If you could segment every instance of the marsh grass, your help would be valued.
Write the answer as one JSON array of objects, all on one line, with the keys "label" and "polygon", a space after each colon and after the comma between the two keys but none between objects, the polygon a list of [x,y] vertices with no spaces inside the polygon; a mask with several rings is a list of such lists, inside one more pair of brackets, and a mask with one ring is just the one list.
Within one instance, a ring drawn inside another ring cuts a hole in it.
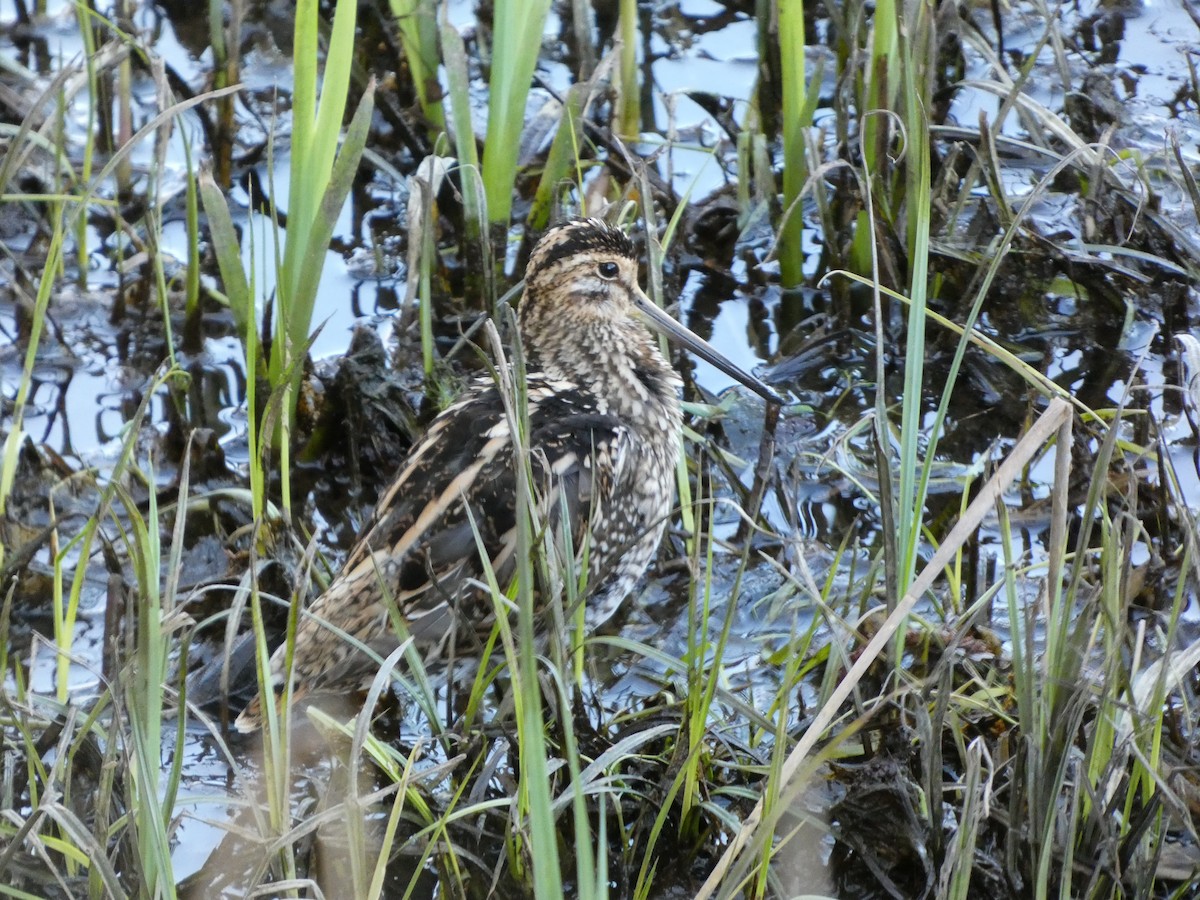
[{"label": "marsh grass", "polygon": [[[46,203],[51,227],[45,271],[50,277],[43,277],[38,282],[21,379],[17,387],[0,465],[0,512],[4,508],[15,478],[19,449],[24,438],[23,421],[51,298],[56,286],[54,275],[62,271],[68,250],[78,253],[81,248],[70,243],[96,194],[109,184],[109,179],[140,141],[156,134],[177,116],[207,98],[198,97],[164,109],[150,120],[111,155],[99,173],[90,182],[78,177],[72,180],[79,190],[67,196],[51,195],[28,198]],[[54,557],[55,637],[59,652],[57,696],[64,703],[67,693],[67,668],[86,564],[76,568],[68,596],[63,596],[64,554],[78,551],[84,559],[88,557],[96,526],[112,501],[114,487],[110,484],[103,493],[100,510],[80,534],[74,536]],[[18,146],[21,138],[29,139],[35,130],[32,125],[35,106],[17,134]],[[128,464],[131,443],[125,443],[117,474]],[[159,267],[158,291],[165,294]],[[139,425],[145,406],[134,418]],[[161,387],[173,372],[153,386]],[[17,173],[10,170],[6,173],[10,178]],[[7,192],[7,184],[0,185]]]},{"label": "marsh grass", "polygon": [[[538,531],[548,527],[543,504],[539,503],[527,448],[528,418],[524,356],[516,343],[512,370],[508,367],[497,330],[489,323],[488,338],[497,363],[496,369],[512,439],[513,465],[516,475],[517,551],[515,577],[517,628],[515,636],[510,626],[509,602],[492,572],[487,574],[511,682],[518,743],[518,786],[513,827],[509,840],[509,857],[516,871],[539,898],[562,896],[562,876],[558,851],[558,834],[550,795],[544,712],[536,642],[538,601],[535,595],[534,566]],[[541,556],[544,574],[556,580],[541,579],[551,596],[561,597],[563,562],[569,566],[574,542],[569,532],[565,537],[568,560],[554,558],[559,536],[552,533],[546,539],[547,554]],[[583,854],[590,857],[590,842],[583,840]],[[561,607],[553,618],[565,620]],[[480,542],[480,559],[488,557]],[[509,327],[515,326],[515,317],[510,314]]]},{"label": "marsh grass", "polygon": [[495,280],[496,266],[488,222],[486,189],[483,183],[479,156],[471,114],[469,68],[462,37],[454,27],[444,22],[440,28],[442,54],[446,69],[452,121],[454,125],[454,144],[458,162],[462,195],[464,256],[467,261],[475,260],[477,264],[468,268],[467,295],[478,297],[482,307],[494,311],[497,295]]},{"label": "marsh grass", "polygon": [[[238,84],[241,70],[241,30],[244,9],[242,0],[233,0],[228,7],[230,13],[226,24],[224,14],[225,6],[215,0],[208,0],[209,41],[213,56],[213,86],[218,90]],[[235,119],[236,96],[229,95],[216,102],[216,123],[214,145],[209,150],[215,181],[227,190],[232,182],[236,124]]]},{"label": "marsh grass", "polygon": [[[183,375],[169,363],[151,380],[124,431],[118,453],[96,490],[97,509],[80,530],[63,534],[51,528],[55,702],[26,692],[20,667],[12,670],[19,708],[5,695],[4,725],[26,767],[22,794],[11,781],[5,799],[5,872],[21,871],[20,857],[31,850],[41,858],[46,876],[64,885],[81,880],[103,896],[175,896],[170,836],[184,757],[178,752],[164,770],[163,747],[181,747],[185,718],[171,719],[169,662],[186,619],[179,614],[176,592],[187,502],[179,502],[176,527],[166,553],[160,539],[154,467],[140,470],[141,428],[151,399]],[[139,140],[159,135],[157,163],[161,167],[166,127],[179,113],[212,95],[169,106],[164,92],[161,110],[135,134],[125,130],[122,143],[94,177],[90,175],[91,145],[89,138],[78,175],[67,168],[72,193],[26,198],[47,205],[51,230],[45,276],[38,281],[26,349],[26,363],[7,428],[0,477],[0,508],[11,492],[24,433],[21,425],[51,299],[68,253],[86,254],[86,244],[71,243],[97,194],[106,190]],[[123,593],[133,610],[122,632],[104,636],[105,651],[128,644],[127,668],[105,672],[109,679],[81,710],[72,680],[82,664],[73,647],[84,585],[94,565],[97,544],[102,544],[117,590],[109,594],[115,612]],[[41,146],[33,120],[37,105],[16,133],[9,164]],[[152,270],[170,347],[170,325],[163,268],[157,258]],[[153,208],[147,220],[149,247],[157,246],[161,222]],[[13,199],[8,186],[17,169],[4,167],[3,200]],[[179,481],[181,498],[188,498],[187,453]],[[84,471],[73,480],[83,485],[94,481],[94,474]],[[3,640],[9,648],[11,616],[5,615]],[[136,496],[149,486],[146,515]],[[47,751],[54,751],[53,765],[42,765]],[[149,191],[156,191],[157,179],[150,172]],[[95,69],[85,83],[96,87]]]},{"label": "marsh grass", "polygon": [[[999,757],[985,756],[982,747],[968,745],[959,763],[973,784],[975,805],[986,801],[990,792],[1004,809],[1003,820],[1026,825],[1005,831],[1004,855],[1013,872],[1022,873],[1034,896],[1110,896],[1124,885],[1153,882],[1169,818],[1158,811],[1176,807],[1178,800],[1161,764],[1170,706],[1165,698],[1182,687],[1179,666],[1193,665],[1197,647],[1179,647],[1174,638],[1180,625],[1178,592],[1152,632],[1131,619],[1129,562],[1139,530],[1125,510],[1136,507],[1136,485],[1126,497],[1106,496],[1104,472],[1111,470],[1123,413],[1119,409],[1099,443],[1080,532],[1072,549],[1067,540],[1067,490],[1061,480],[1053,496],[1054,512],[1045,584],[1035,614],[1023,606],[1017,580],[1028,570],[1020,560],[1006,510],[998,506],[1005,565],[1001,590],[1012,627],[1013,710],[994,712],[1012,718],[1016,737]],[[1034,650],[1038,619],[1045,623],[1045,647],[1040,655]],[[1175,648],[1150,661],[1149,646]],[[1190,546],[1182,559],[1185,573],[1194,568]],[[1060,459],[1059,470],[1065,477],[1067,464]]]},{"label": "marsh grass", "polygon": [[[1085,729],[1087,772],[1103,771],[1109,789],[1129,767],[1129,748],[1111,754],[1113,726],[1083,727],[1092,715],[1113,723],[1127,661],[1114,648],[1127,647],[1136,636],[1126,631],[1127,607],[1113,595],[1104,622],[1078,614],[1089,606],[1082,586],[1097,557],[1111,566],[1103,584],[1117,586],[1131,547],[1129,530],[1110,526],[1097,491],[1115,458],[1113,451],[1121,416],[1106,421],[1091,480],[1094,495],[1080,513],[1085,521],[1105,523],[1097,548],[1082,534],[1074,555],[1066,552],[1069,429],[1058,432],[1058,469],[1054,483],[1055,510],[1044,574],[1023,568],[1012,548],[1006,506],[997,502],[1008,562],[1003,579],[989,588],[984,597],[1006,597],[1010,619],[1022,618],[1019,639],[1026,644],[1014,657],[1014,696],[1021,696],[1015,717],[996,704],[992,714],[1008,722],[1027,754],[1016,760],[995,757],[998,748],[979,739],[969,743],[960,733],[976,699],[943,683],[921,734],[935,761],[944,735],[960,750],[955,769],[964,773],[961,784],[941,780],[941,767],[931,763],[934,833],[943,796],[959,798],[961,827],[951,834],[938,879],[938,896],[970,896],[972,875],[982,889],[974,855],[982,832],[996,825],[986,812],[995,792],[1018,799],[1005,816],[1008,872],[1041,895],[1104,896],[1117,885],[1108,875],[1074,876],[1062,868],[1063,858],[1113,858],[1131,819],[1124,815],[1115,820],[1116,834],[1086,818],[1101,783],[1076,784],[1081,768],[1072,755],[1080,727]],[[904,385],[899,420],[891,426],[891,400],[880,391],[875,415],[883,519],[896,527],[883,580],[891,614],[800,738],[785,765],[773,769],[758,804],[700,894],[730,896],[750,885],[750,859],[759,858],[759,877],[752,894],[788,892],[777,882],[769,885],[769,860],[786,858],[789,832],[770,831],[802,786],[821,769],[821,757],[813,755],[823,728],[830,724],[862,670],[863,660],[893,642],[892,665],[898,691],[921,690],[904,682],[905,634],[916,625],[903,618],[943,565],[955,557],[953,542],[968,539],[962,523],[980,520],[988,505],[973,504],[915,583],[917,553],[929,536],[922,518],[937,442],[968,341],[988,346],[972,329],[1007,249],[1037,198],[1062,168],[1092,152],[1080,145],[1049,171],[1026,204],[1007,219],[1003,238],[996,242],[972,301],[931,427],[922,425],[926,321],[945,321],[929,315],[925,302],[931,252],[927,74],[913,64],[928,54],[872,52],[864,109],[890,109],[898,96],[905,156],[897,174],[881,179],[866,171],[867,205],[854,231],[857,239],[888,233],[906,208],[910,290]],[[929,24],[917,19],[898,29],[898,9],[877,5],[871,44],[877,50],[903,40],[916,47],[930,40]],[[1018,605],[1017,570],[1043,587],[1043,614],[1050,625],[1041,657],[1034,651],[1034,625]],[[872,261],[877,323],[886,319],[880,283],[887,280],[869,239],[853,258]],[[882,158],[882,127],[865,118],[862,156],[866,166]],[[1061,391],[993,345],[990,351],[1052,398]],[[1088,659],[1107,660],[1098,686],[1081,677]],[[1011,825],[1024,820],[1039,803],[1032,854],[1026,831]],[[1055,400],[1045,418],[1051,431],[1069,418]],[[992,685],[979,684],[986,697],[1008,697]],[[1162,735],[1151,723],[1147,746],[1156,747]],[[1142,859],[1139,871],[1149,878],[1154,866]],[[1178,620],[1171,615],[1164,632],[1173,635]],[[1143,834],[1141,848],[1158,846],[1155,839]],[[898,439],[898,457],[889,463],[890,449]],[[1035,442],[1025,451],[1027,460],[1040,450]],[[983,491],[998,499],[994,480]],[[1154,666],[1160,686],[1166,664]],[[1099,421],[1091,410],[1081,409],[1090,423]],[[1148,783],[1130,770],[1139,786]],[[1085,834],[1095,842],[1082,847]]]},{"label": "marsh grass", "polygon": [[[781,119],[781,141],[783,150],[782,215],[779,234],[781,281],[784,287],[796,287],[803,282],[802,234],[804,223],[800,202],[809,171],[807,130],[811,128],[813,115],[818,99],[819,74],[809,86],[806,68],[804,11],[801,4],[781,2],[777,6],[778,52],[780,61]],[[760,21],[760,28],[766,29],[768,19]]]},{"label": "marsh grass", "polygon": [[635,0],[620,0],[618,15],[618,30],[620,38],[619,82],[617,86],[617,95],[615,115],[617,135],[628,141],[637,141],[641,133],[642,117],[640,104],[641,94],[639,80],[637,53],[639,32],[638,25],[638,6]]},{"label": "marsh grass", "polygon": [[492,55],[490,68],[488,106],[488,138],[484,149],[482,171],[489,221],[507,229],[511,216],[513,188],[517,172],[521,132],[524,125],[526,103],[535,66],[540,55],[544,24],[550,5],[549,0],[499,0],[494,5]]},{"label": "marsh grass", "polygon": [[[113,897],[129,896],[139,884],[152,896],[174,897],[169,825],[181,777],[182,755],[163,770],[163,746],[181,746],[182,718],[171,741],[165,740],[164,725],[170,722],[166,700],[171,682],[167,669],[171,645],[185,621],[175,611],[175,580],[169,573],[177,571],[183,536],[183,515],[178,517],[168,558],[163,557],[154,491],[150,491],[147,517],[124,485],[127,476],[153,482],[153,470],[144,476],[134,468],[133,452],[147,405],[144,401],[127,432],[122,453],[100,494],[99,509],[76,539],[65,541],[54,560],[55,612],[58,699],[54,702],[25,693],[17,676],[17,702],[27,708],[22,711],[5,698],[4,726],[21,736],[20,752],[27,766],[23,780],[28,801],[6,796],[6,809],[14,812],[27,802],[28,815],[6,830],[8,859],[21,847],[42,847],[46,870],[61,881],[83,879]],[[132,610],[126,634],[133,649],[127,664],[82,710],[68,695],[72,667],[80,664],[71,647],[81,591],[92,558],[91,543],[107,525],[119,538],[110,554],[127,563],[129,583],[119,579]],[[52,767],[44,768],[45,736],[58,731],[60,744]],[[69,592],[64,592],[66,555],[75,559]],[[186,497],[188,480],[185,464],[180,487]],[[7,647],[9,618],[5,616],[3,638]],[[113,865],[109,842],[120,860]],[[163,380],[179,375],[168,369]]]},{"label": "marsh grass", "polygon": [[[1116,195],[1135,199],[1138,184],[1105,148],[1088,145],[1059,117],[1019,93],[1029,67],[1010,80],[998,64],[988,88],[1003,101],[961,184],[988,189],[1001,225],[952,321],[935,312],[944,229],[930,174],[931,142],[949,133],[927,122],[934,30],[926,9],[877,4],[869,38],[861,5],[841,10],[853,48],[838,65],[871,59],[848,110],[889,110],[833,123],[862,142],[860,179],[869,202],[852,216],[825,180],[848,160],[820,160],[817,142],[791,140],[799,93],[790,92],[780,150],[813,164],[798,190],[785,165],[777,233],[786,236],[808,189],[830,234],[845,221],[865,268],[844,277],[874,291],[878,390],[872,415],[854,429],[873,434],[878,458],[874,481],[846,466],[841,473],[879,516],[893,544],[858,547],[848,533],[825,571],[810,572],[801,535],[752,518],[734,463],[704,439],[690,439],[679,469],[682,531],[669,546],[687,566],[684,645],[673,652],[618,632],[583,637],[577,602],[588,586],[570,576],[573,536],[545,532],[537,485],[521,465],[520,572],[511,586],[486,578],[500,621],[459,700],[408,644],[383,660],[361,711],[349,718],[270,705],[261,756],[252,757],[195,708],[180,713],[170,655],[191,640],[177,577],[195,495],[184,463],[169,507],[138,441],[145,402],[130,422],[95,515],[82,529],[53,533],[55,697],[36,695],[10,648],[13,590],[2,595],[0,723],[4,732],[0,869],[97,896],[174,896],[172,847],[183,804],[244,814],[225,825],[230,842],[254,847],[244,893],[389,895],[398,880],[404,893],[653,896],[697,887],[677,870],[711,872],[699,896],[782,897],[819,889],[795,861],[805,840],[836,842],[849,826],[812,813],[839,760],[879,760],[887,734],[900,734],[913,754],[904,776],[920,787],[925,882],[934,896],[967,898],[1008,889],[1035,897],[1185,895],[1160,873],[1169,840],[1193,834],[1181,772],[1194,762],[1193,676],[1200,649],[1182,638],[1196,567],[1195,526],[1164,438],[1136,443],[1143,415],[1126,396],[1111,411],[1087,408],[978,327],[1010,250],[1030,228],[1031,210],[1063,172],[1081,172]],[[310,333],[275,339],[288,353],[272,384],[248,378],[249,432],[247,564],[229,617],[231,632],[249,607],[260,683],[266,679],[270,606],[287,605],[292,636],[319,556],[316,542],[296,543],[295,595],[274,599],[257,582],[267,561],[291,541],[272,502],[273,455]],[[968,348],[1016,371],[1045,407],[990,478],[976,465],[948,532],[926,510],[942,432]],[[102,544],[117,560],[127,615],[117,637],[118,663],[87,707],[70,703],[69,676],[81,666],[73,641],[85,575]],[[234,222],[211,180],[199,182],[225,291],[251,374],[271,367],[254,312],[258,276],[242,267]],[[1138,473],[1153,458],[1180,546],[1164,548],[1176,580],[1152,615],[1140,610],[1138,556],[1150,542],[1142,515],[1149,487]],[[115,169],[91,177],[57,156],[58,192],[39,197],[51,225],[46,271],[59,275],[85,209]],[[453,114],[467,222],[483,221],[463,53],[442,28]],[[23,421],[55,280],[44,276],[33,299],[33,326],[0,463],[0,514],[16,479]],[[997,148],[1006,115],[1023,116],[1051,167],[1019,206],[1005,197]],[[779,617],[776,638],[762,654],[774,681],[766,699],[737,685],[747,660],[730,649],[737,615],[748,603]],[[189,792],[182,768],[185,728],[199,724],[231,768],[235,793]],[[738,181],[740,225],[776,200],[768,137],[751,122],[738,147],[753,177]],[[581,132],[591,93],[572,89],[542,186],[582,181]],[[592,663],[607,652],[648,665],[662,689],[616,709]],[[522,356],[486,331],[514,434],[524,435]],[[13,130],[0,173],[5,201],[21,160],[52,145],[54,134],[27,121]],[[1010,487],[1047,485],[1045,546],[1034,556]],[[659,270],[683,221],[685,201],[661,229],[647,209],[651,294],[668,300]],[[431,190],[414,255],[426,315],[437,247]],[[957,338],[943,389],[930,392],[923,335],[949,329]],[[976,625],[994,616],[1009,623],[1003,661],[972,659]],[[886,323],[903,326],[904,396],[886,394]],[[375,701],[392,688],[420,734],[386,735]],[[981,586],[970,585],[963,571],[973,540],[988,548],[996,565]],[[741,517],[750,537],[729,547],[716,532],[716,508]],[[781,3],[781,47],[803,45],[803,22]],[[1107,254],[1147,263],[1146,251],[1093,242],[1075,260]],[[768,569],[777,577],[771,596],[747,596],[746,573]],[[1023,473],[1053,451],[1053,478],[1031,482]],[[721,406],[695,406],[694,436],[721,415]],[[165,365],[145,397],[181,374]],[[342,119],[322,102],[314,126]],[[313,212],[308,243],[331,220]],[[325,870],[321,854],[337,850],[341,863]],[[1196,263],[1163,261],[1186,275]],[[654,195],[643,172],[639,195]]]},{"label": "marsh grass", "polygon": [[437,77],[439,58],[438,46],[439,32],[437,4],[416,0],[390,0],[391,11],[399,26],[405,57],[420,106],[428,127],[435,138],[445,128],[445,121]]},{"label": "marsh grass", "polygon": [[[559,124],[530,211],[528,223],[533,230],[541,231],[548,227],[552,219],[552,213],[561,206],[562,192],[565,187],[573,188],[578,198],[583,196],[583,169],[581,148],[583,143],[583,123],[598,82],[594,78],[590,82],[573,84],[567,94]],[[597,76],[603,75],[606,68],[597,69]]]},{"label": "marsh grass", "polygon": [[289,158],[289,202],[286,235],[274,218],[274,258],[276,262],[273,332],[269,341],[247,327],[255,318],[256,299],[247,286],[264,281],[236,273],[244,267],[225,198],[215,182],[200,190],[208,217],[218,222],[221,238],[214,237],[218,258],[246,354],[247,372],[257,377],[263,364],[269,387],[285,386],[283,415],[276,419],[270,437],[272,446],[282,455],[285,515],[290,511],[288,455],[292,438],[305,353],[313,337],[313,314],[320,278],[336,222],[351,186],[365,145],[373,108],[374,85],[369,83],[342,138],[342,129],[354,52],[356,10],[353,2],[337,2],[318,92],[318,11],[316,2],[302,2],[297,10],[293,52],[294,72],[292,131]]}]

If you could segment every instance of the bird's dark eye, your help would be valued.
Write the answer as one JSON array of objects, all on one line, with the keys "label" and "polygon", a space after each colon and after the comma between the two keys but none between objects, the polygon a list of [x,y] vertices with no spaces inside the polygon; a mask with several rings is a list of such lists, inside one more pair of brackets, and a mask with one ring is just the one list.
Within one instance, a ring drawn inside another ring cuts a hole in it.
[{"label": "bird's dark eye", "polygon": [[612,280],[616,279],[619,273],[619,267],[617,263],[610,261],[600,262],[597,268],[598,274],[603,278],[607,280]]}]

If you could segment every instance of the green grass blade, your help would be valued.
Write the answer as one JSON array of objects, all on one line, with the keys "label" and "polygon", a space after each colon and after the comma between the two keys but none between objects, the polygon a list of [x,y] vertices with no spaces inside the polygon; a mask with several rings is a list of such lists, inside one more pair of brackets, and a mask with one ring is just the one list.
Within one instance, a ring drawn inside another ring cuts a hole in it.
[{"label": "green grass blade", "polygon": [[488,131],[483,160],[484,185],[490,219],[493,223],[507,227],[511,216],[512,195],[518,164],[521,132],[524,126],[525,106],[541,46],[544,24],[551,0],[497,0],[494,11],[494,41],[489,100]]}]

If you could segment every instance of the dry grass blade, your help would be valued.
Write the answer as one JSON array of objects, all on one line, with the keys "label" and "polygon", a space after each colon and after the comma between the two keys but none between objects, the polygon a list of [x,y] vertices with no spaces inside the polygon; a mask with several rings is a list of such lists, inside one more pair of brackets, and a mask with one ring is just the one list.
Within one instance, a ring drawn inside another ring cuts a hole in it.
[{"label": "dry grass blade", "polygon": [[[1052,435],[1071,420],[1071,407],[1064,401],[1056,397],[1001,464],[944,540],[895,609],[868,643],[806,730],[784,764],[778,790],[794,792],[799,786],[790,782],[864,674],[893,637],[897,628],[911,612],[917,602],[959,551],[1028,463],[1037,455]],[[713,895],[763,821],[764,799],[760,799],[698,893],[697,900],[703,900]],[[1058,454],[1069,454],[1069,448],[1060,445]]]}]

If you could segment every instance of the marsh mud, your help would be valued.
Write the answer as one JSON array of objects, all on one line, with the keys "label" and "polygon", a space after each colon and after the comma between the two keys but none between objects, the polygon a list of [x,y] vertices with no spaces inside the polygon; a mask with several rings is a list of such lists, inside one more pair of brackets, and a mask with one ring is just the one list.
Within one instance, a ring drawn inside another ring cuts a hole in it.
[{"label": "marsh mud", "polygon": [[[31,196],[52,193],[83,165],[95,123],[86,89],[86,50],[72,5],[0,2],[0,148],[25,154],[0,187],[0,430],[10,433],[19,390],[24,405],[15,480],[0,527],[3,543],[5,771],[27,765],[16,722],[50,737],[36,746],[46,767],[122,664],[135,616],[135,564],[125,540],[133,519],[156,509],[165,543],[182,520],[173,584],[190,634],[181,670],[218,665],[232,640],[227,614],[251,574],[266,597],[268,631],[282,633],[288,597],[303,593],[309,547],[334,571],[414,437],[462,382],[483,369],[464,337],[484,314],[454,215],[461,198],[446,187],[430,298],[437,373],[424,377],[417,309],[407,301],[410,178],[434,147],[422,124],[387,4],[360,5],[358,92],[371,74],[380,80],[368,155],[337,223],[318,293],[313,340],[288,480],[290,520],[256,529],[248,493],[247,369],[207,232],[201,229],[199,308],[184,309],[189,251],[187,173],[215,155],[216,107],[201,103],[134,148],[123,184],[100,183],[57,272],[44,271],[53,223]],[[876,495],[882,486],[871,429],[878,388],[890,413],[903,393],[904,307],[840,276],[852,257],[848,228],[863,200],[854,76],[843,74],[850,14],[816,3],[806,9],[809,72],[819,85],[812,147],[830,167],[823,177],[833,214],[809,195],[802,206],[805,285],[783,289],[773,251],[778,200],[763,173],[750,185],[744,170],[755,151],[779,174],[779,144],[741,141],[776,87],[761,57],[757,3],[682,0],[639,4],[642,132],[628,147],[644,166],[660,226],[679,209],[678,228],[662,262],[665,293],[691,328],[795,400],[781,415],[753,537],[744,526],[763,440],[764,408],[707,365],[684,357],[694,492],[724,499],[697,523],[718,544],[709,574],[698,582],[692,537],[677,520],[650,576],[591,654],[576,719],[588,759],[644,731],[643,768],[625,773],[651,807],[673,802],[666,788],[672,748],[654,729],[685,718],[683,674],[664,661],[687,658],[698,627],[725,634],[715,718],[723,735],[707,764],[713,808],[691,812],[681,865],[658,883],[663,896],[691,896],[751,804],[747,792],[772,762],[773,706],[797,646],[817,659],[788,702],[785,731],[799,730],[844,662],[828,646],[845,638],[801,594],[814,583],[868,633],[884,525]],[[1187,418],[1174,336],[1198,328],[1200,111],[1195,54],[1200,27],[1184,3],[1044,7],[1019,2],[996,20],[983,8],[940,6],[932,142],[932,309],[962,324],[991,259],[1003,251],[976,319],[977,330],[1091,410],[1125,409],[1121,440],[1152,450],[1115,460],[1110,475],[1141,524],[1125,572],[1141,586],[1127,615],[1150,623],[1180,601],[1179,631],[1151,647],[1161,652],[1200,639],[1195,583],[1179,577],[1186,524],[1175,510],[1200,506],[1196,432]],[[930,896],[939,878],[927,854],[948,840],[915,813],[929,756],[915,762],[907,725],[882,717],[804,803],[821,808],[830,828],[778,885],[859,897]],[[245,847],[262,818],[247,810],[258,765],[250,747],[226,740],[220,703],[189,715],[183,743],[164,749],[164,764],[181,756],[184,795],[175,799],[174,875],[189,896],[241,896],[263,873],[263,846]],[[268,247],[273,216],[286,212],[293,6],[266,1],[245,7],[229,193],[241,230]],[[1044,405],[1042,394],[992,352],[968,347],[941,432],[927,507],[931,541],[942,538],[962,502]],[[91,61],[107,74],[128,54],[133,130],[160,113],[164,84],[181,100],[211,88],[212,50],[201,4],[134,4],[122,22],[136,50],[104,33]],[[907,647],[914,677],[1002,687],[1011,631],[1003,603],[957,622],[1005,566],[995,520],[972,543],[957,596],[938,595],[922,615],[946,615],[946,633]],[[528,109],[526,161],[540,166],[573,73],[611,47],[616,4],[596,4],[592,48],[580,48],[567,3],[552,8]],[[483,761],[474,800],[506,797],[517,762],[502,722],[465,750],[446,742],[425,747],[432,796],[452,783],[454,766]],[[1045,457],[1004,497],[1025,563],[1045,557],[1053,461]],[[482,816],[443,838],[469,848],[478,878],[504,892],[505,821]],[[591,113],[585,193],[632,181],[601,104]],[[297,818],[327,810],[351,773],[314,752],[292,790]],[[434,896],[448,874],[408,844],[394,858],[384,893],[399,896],[419,871],[419,890]],[[955,359],[957,334],[929,326],[924,400],[932,410]],[[974,870],[991,897],[1022,892],[1003,868],[994,822]],[[428,743],[428,722],[403,705],[381,720],[405,753]],[[1071,504],[1083,503],[1102,432],[1078,428]],[[501,293],[516,282],[529,236],[519,227],[497,235]],[[490,12],[451,2],[447,14],[475,54],[487,44]],[[25,856],[12,884],[62,897],[75,888]],[[101,764],[80,767],[74,796],[86,821],[109,782]],[[906,247],[880,233],[880,280],[902,290]],[[640,847],[654,820],[633,804],[604,813]],[[54,279],[28,384],[22,382],[41,278]],[[313,829],[313,877],[340,878],[336,855]],[[26,778],[2,799],[23,816],[40,801]],[[612,861],[613,890],[630,891],[641,860]],[[1183,768],[1195,773],[1195,723],[1182,721]],[[1176,885],[1195,873],[1195,844],[1173,861]],[[22,121],[50,137],[30,151],[16,139]],[[69,624],[55,608],[63,586],[78,594]],[[516,222],[529,210],[531,185],[519,181]],[[484,96],[483,66],[473,56],[472,95]],[[280,507],[284,483],[275,468],[266,493]],[[631,655],[625,639],[659,649],[663,657]],[[369,774],[358,791],[387,791],[387,779]],[[708,622],[692,619],[698,589],[707,599]],[[967,728],[983,735],[1002,724],[982,717]],[[122,137],[98,137],[101,159]],[[71,647],[64,675],[55,642]]]}]

